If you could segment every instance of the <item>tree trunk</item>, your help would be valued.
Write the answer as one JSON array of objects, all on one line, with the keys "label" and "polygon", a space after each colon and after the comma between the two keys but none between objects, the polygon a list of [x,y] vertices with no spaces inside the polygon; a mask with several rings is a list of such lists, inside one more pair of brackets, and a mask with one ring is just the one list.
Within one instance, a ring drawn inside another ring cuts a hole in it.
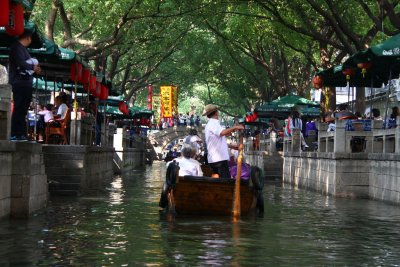
[{"label": "tree trunk", "polygon": [[364,114],[365,110],[365,87],[360,87],[356,88],[356,98],[355,107],[355,111],[359,112],[362,114]]},{"label": "tree trunk", "polygon": [[54,42],[54,26],[57,15],[57,12],[58,8],[57,8],[55,0],[52,1],[52,6],[47,20],[45,24],[45,32],[46,38]]}]

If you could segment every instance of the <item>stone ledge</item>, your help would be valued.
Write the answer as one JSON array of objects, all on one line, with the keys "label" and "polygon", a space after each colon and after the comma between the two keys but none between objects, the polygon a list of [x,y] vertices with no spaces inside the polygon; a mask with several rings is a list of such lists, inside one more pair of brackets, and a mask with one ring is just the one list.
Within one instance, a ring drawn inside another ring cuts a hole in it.
[{"label": "stone ledge", "polygon": [[11,142],[7,140],[0,140],[0,152],[14,152],[16,149],[16,144],[15,142]]}]

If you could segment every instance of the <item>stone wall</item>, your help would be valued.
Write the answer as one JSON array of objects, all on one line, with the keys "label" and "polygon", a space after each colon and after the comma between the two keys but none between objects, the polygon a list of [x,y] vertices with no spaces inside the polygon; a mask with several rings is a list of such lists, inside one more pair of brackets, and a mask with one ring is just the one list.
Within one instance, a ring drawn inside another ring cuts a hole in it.
[{"label": "stone wall", "polygon": [[12,156],[15,149],[15,144],[7,141],[0,141],[0,160],[1,164],[0,171],[0,218],[10,215],[11,188],[12,163]]},{"label": "stone wall", "polygon": [[32,213],[46,206],[48,198],[48,190],[47,177],[45,173],[44,163],[42,149],[42,144],[23,142],[21,143],[15,143],[16,150],[13,154],[12,163],[11,190],[11,216],[17,218],[27,218]]},{"label": "stone wall", "polygon": [[143,168],[145,165],[145,150],[142,148],[124,148],[122,152],[123,156],[122,155],[122,160],[121,171],[122,173],[131,171],[139,168]]},{"label": "stone wall", "polygon": [[342,197],[367,197],[374,199],[400,204],[400,154],[364,153],[328,153],[306,152],[292,152],[285,154],[284,161],[283,182],[291,184],[298,187],[314,190],[321,193]]},{"label": "stone wall", "polygon": [[41,144],[31,143],[14,143],[7,141],[0,141],[0,160],[1,164],[0,173],[0,217],[10,216],[16,218],[26,218],[34,212],[45,207],[48,199],[48,188],[47,177],[45,173],[42,149]]},{"label": "stone wall", "polygon": [[113,173],[113,159],[114,149],[110,147],[80,146],[71,146],[45,145],[43,147],[45,162],[46,172],[48,176],[49,184],[49,190],[51,194],[60,195],[81,195],[90,193],[104,189],[106,184],[112,181]]},{"label": "stone wall", "polygon": [[369,164],[370,168],[369,183],[369,194],[370,198],[400,204],[400,154],[392,154],[370,153],[369,156]]}]

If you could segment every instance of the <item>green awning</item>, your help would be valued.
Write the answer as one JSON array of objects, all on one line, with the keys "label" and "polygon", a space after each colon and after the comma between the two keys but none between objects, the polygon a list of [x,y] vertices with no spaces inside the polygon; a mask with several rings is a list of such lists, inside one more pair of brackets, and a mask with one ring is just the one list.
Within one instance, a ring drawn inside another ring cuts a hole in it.
[{"label": "green awning", "polygon": [[21,4],[24,8],[26,10],[32,11],[31,10],[33,9],[34,5],[28,0],[11,0],[15,3]]},{"label": "green awning", "polygon": [[38,79],[37,82],[35,77],[33,80],[33,88],[36,89],[46,91],[60,91],[62,86],[61,83],[57,82],[56,82],[54,87],[54,81],[47,81],[47,83],[42,79]]},{"label": "green awning", "polygon": [[72,61],[76,59],[77,54],[73,51],[65,48],[59,47],[60,54],[59,55],[59,59],[68,61]]},{"label": "green awning", "polygon": [[[323,86],[334,87],[343,87],[347,86],[347,81],[345,75],[342,73],[343,69],[349,68],[353,69],[354,73],[350,78],[349,83],[350,86],[363,87],[374,87],[378,88],[382,86],[383,83],[386,83],[391,79],[397,78],[400,73],[400,33],[383,42],[366,50],[360,51],[349,57],[343,64],[321,71],[316,74],[321,76],[323,81]],[[360,63],[371,63],[371,68],[365,69],[363,74],[361,69],[356,65]]]}]

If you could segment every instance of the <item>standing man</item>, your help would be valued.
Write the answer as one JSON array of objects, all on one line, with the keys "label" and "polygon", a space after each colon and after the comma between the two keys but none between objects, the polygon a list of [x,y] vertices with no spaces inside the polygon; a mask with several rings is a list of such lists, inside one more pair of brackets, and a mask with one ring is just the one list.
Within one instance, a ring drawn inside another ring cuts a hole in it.
[{"label": "standing man", "polygon": [[12,87],[14,104],[14,108],[11,119],[11,141],[27,141],[27,129],[25,120],[32,97],[33,90],[32,85],[33,80],[32,73],[40,74],[41,69],[38,64],[37,60],[32,60],[26,48],[31,44],[32,38],[32,31],[25,29],[22,35],[20,35],[17,41],[11,45],[9,56],[9,82]]},{"label": "standing man", "polygon": [[214,104],[210,104],[205,107],[203,115],[209,118],[208,122],[205,128],[205,133],[206,143],[208,155],[208,162],[212,170],[213,174],[218,174],[220,177],[227,178],[231,177],[229,170],[228,162],[229,158],[229,154],[228,147],[232,149],[237,149],[237,146],[229,145],[227,144],[225,136],[229,135],[233,132],[237,130],[243,130],[245,126],[241,125],[236,125],[230,128],[224,129],[220,124],[218,114],[218,109]]}]

